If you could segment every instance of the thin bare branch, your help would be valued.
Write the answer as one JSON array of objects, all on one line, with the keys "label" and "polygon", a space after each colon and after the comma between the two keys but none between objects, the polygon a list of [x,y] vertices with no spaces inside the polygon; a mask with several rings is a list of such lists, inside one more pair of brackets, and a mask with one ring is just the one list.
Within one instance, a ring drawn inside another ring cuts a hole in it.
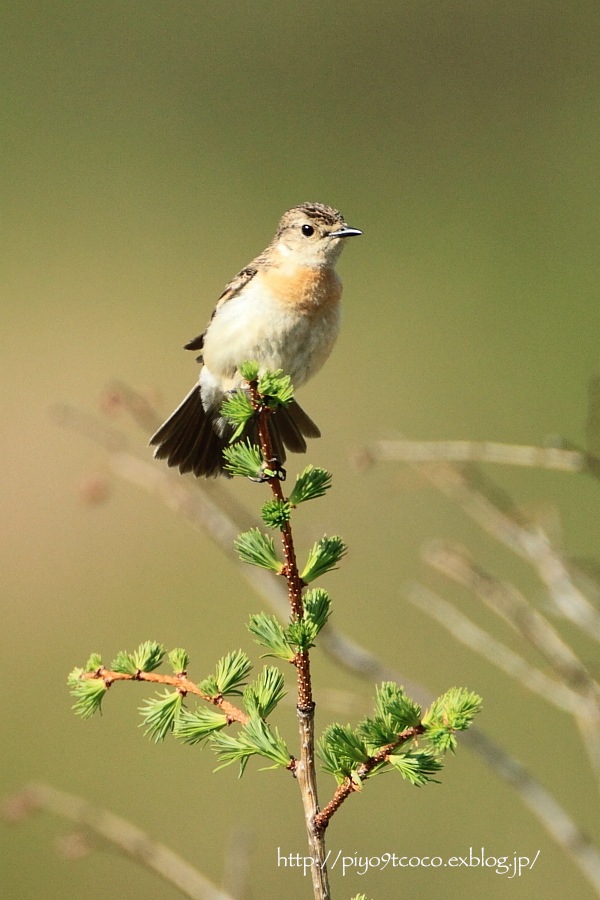
[{"label": "thin bare branch", "polygon": [[600,854],[597,848],[581,830],[577,824],[556,799],[521,763],[509,754],[499,745],[491,740],[480,730],[472,728],[462,736],[462,742],[479,754],[498,775],[515,789],[523,802],[542,824],[546,831],[574,862],[600,897]]},{"label": "thin bare branch", "polygon": [[251,853],[254,841],[254,833],[246,826],[242,824],[237,824],[231,834],[226,849],[222,882],[225,889],[236,900],[243,900],[250,897],[250,891],[249,878],[251,866]]},{"label": "thin bare branch", "polygon": [[542,582],[546,585],[554,603],[564,617],[580,627],[588,635],[600,640],[600,614],[573,582],[569,571],[558,549],[554,548],[548,537],[537,524],[528,520],[523,511],[519,509],[487,478],[474,465],[464,469],[444,462],[432,464],[419,464],[415,467],[437,488],[454,502],[485,531],[533,566]]},{"label": "thin bare branch", "polygon": [[20,804],[23,813],[39,810],[50,812],[77,825],[100,838],[140,864],[161,876],[163,880],[179,890],[183,896],[197,900],[234,900],[230,895],[221,891],[171,849],[152,839],[140,829],[124,819],[106,810],[93,806],[83,799],[45,784],[30,784],[11,799],[12,804]]},{"label": "thin bare branch", "polygon": [[439,461],[450,463],[480,462],[572,472],[585,472],[588,468],[588,455],[580,450],[507,444],[494,442],[456,441],[417,441],[400,439],[376,441],[369,449],[373,458],[378,460],[417,463],[427,463]]},{"label": "thin bare branch", "polygon": [[444,542],[437,542],[429,545],[425,552],[425,558],[431,565],[446,576],[470,589],[493,611],[498,614],[525,639],[543,655],[566,688],[577,693],[582,703],[576,704],[571,710],[580,732],[598,784],[600,786],[600,686],[570,647],[542,614],[533,607],[514,585],[498,581],[474,562],[463,548]]},{"label": "thin bare branch", "polygon": [[542,614],[534,608],[514,585],[500,581],[477,565],[464,548],[448,542],[432,542],[424,550],[423,554],[427,563],[447,577],[471,590],[484,602],[487,607],[497,614],[542,654],[566,686],[593,701],[600,709],[600,687],[574,652]]},{"label": "thin bare branch", "polygon": [[545,675],[541,670],[531,665],[513,650],[487,633],[461,612],[451,603],[424,586],[417,584],[410,584],[406,590],[406,597],[417,608],[432,618],[443,627],[457,640],[518,681],[529,690],[566,712],[577,715],[586,713],[590,705],[579,694],[557,681]]}]

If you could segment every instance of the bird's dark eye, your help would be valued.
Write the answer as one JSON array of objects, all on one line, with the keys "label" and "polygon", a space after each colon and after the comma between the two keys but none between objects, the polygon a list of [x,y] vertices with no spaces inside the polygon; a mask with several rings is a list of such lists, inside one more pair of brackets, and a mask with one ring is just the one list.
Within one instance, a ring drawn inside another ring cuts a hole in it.
[{"label": "bird's dark eye", "polygon": [[311,225],[307,224],[303,224],[301,230],[303,235],[307,237],[311,237],[314,233],[314,229]]}]

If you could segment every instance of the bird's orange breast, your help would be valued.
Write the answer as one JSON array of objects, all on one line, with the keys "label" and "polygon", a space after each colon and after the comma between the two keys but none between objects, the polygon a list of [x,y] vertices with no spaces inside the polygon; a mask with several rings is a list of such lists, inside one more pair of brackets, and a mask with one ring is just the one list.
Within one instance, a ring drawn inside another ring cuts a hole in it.
[{"label": "bird's orange breast", "polygon": [[289,309],[295,309],[309,315],[338,304],[342,293],[342,283],[336,272],[329,268],[296,267],[292,268],[286,267],[274,267],[261,271],[260,278],[262,284],[276,301]]}]

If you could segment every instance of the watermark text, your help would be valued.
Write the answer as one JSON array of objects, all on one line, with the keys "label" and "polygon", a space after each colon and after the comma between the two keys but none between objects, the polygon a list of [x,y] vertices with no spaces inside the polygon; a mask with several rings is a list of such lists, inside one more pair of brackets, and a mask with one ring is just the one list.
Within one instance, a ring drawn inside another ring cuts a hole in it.
[{"label": "watermark text", "polygon": [[508,879],[519,878],[525,873],[532,870],[540,854],[540,849],[532,856],[519,855],[515,852],[511,855],[496,855],[489,853],[483,848],[469,848],[467,852],[454,856],[444,857],[437,855],[432,856],[404,855],[388,852],[372,856],[364,856],[358,853],[351,855],[345,855],[340,851],[327,851],[323,861],[298,853],[287,853],[277,847],[277,863],[278,867],[302,870],[303,877],[309,874],[314,866],[327,866],[330,870],[341,869],[343,875],[351,874],[364,875],[373,870],[382,871],[389,869],[422,868],[455,868],[462,867],[486,869]]}]

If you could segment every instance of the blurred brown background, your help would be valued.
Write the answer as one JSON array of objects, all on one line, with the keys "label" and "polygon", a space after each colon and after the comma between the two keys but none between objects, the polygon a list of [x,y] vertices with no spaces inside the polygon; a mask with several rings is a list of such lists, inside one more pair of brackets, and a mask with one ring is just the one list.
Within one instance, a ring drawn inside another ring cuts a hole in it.
[{"label": "blurred brown background", "polygon": [[[599,307],[600,13],[597,2],[387,2],[212,4],[188,1],[24,2],[3,5],[2,220],[2,619],[3,639],[1,789],[5,793],[32,779],[47,781],[124,815],[180,852],[216,882],[231,864],[227,851],[239,826],[253,834],[249,897],[309,897],[309,881],[277,869],[277,851],[306,852],[300,803],[295,787],[284,773],[213,771],[214,756],[170,741],[156,748],[136,728],[143,688],[112,690],[101,717],[84,724],[71,714],[65,675],[96,649],[107,658],[148,638],[189,649],[192,677],[203,678],[219,655],[242,645],[259,658],[242,623],[263,605],[204,537],[135,487],[117,485],[108,503],[91,509],[81,501],[81,480],[106,468],[103,451],[52,423],[49,410],[62,401],[94,413],[102,386],[115,377],[160,394],[167,413],[198,376],[193,358],[179,347],[203,328],[224,283],[267,243],[284,208],[309,199],[336,205],[365,236],[347,247],[340,268],[345,284],[345,327],[334,357],[300,398],[324,432],[308,460],[333,469],[335,491],[297,516],[303,547],[325,532],[343,534],[352,551],[340,571],[328,577],[337,625],[432,692],[463,683],[486,698],[479,724],[531,768],[588,832],[598,834],[599,817],[590,772],[571,722],[457,645],[403,600],[403,583],[419,577],[450,595],[419,561],[422,542],[439,536],[467,541],[494,572],[513,577],[543,609],[544,591],[525,568],[484,538],[452,505],[390,464],[357,475],[348,451],[378,437],[461,438],[541,444],[551,432],[582,442],[587,380],[598,368]],[[512,792],[465,749],[444,770],[441,784],[418,790],[392,777],[377,779],[337,815],[327,835],[332,852],[463,855],[472,846],[497,856],[541,852],[535,870],[512,880],[481,870],[390,870],[364,877],[331,873],[335,898],[362,891],[381,900],[419,891],[431,897],[593,897],[592,889]],[[12,898],[175,898],[176,892],[111,851],[99,851],[76,863],[57,858],[52,842],[69,827],[44,815],[14,830],[1,826],[2,894]],[[598,557],[600,488],[582,477],[504,469],[493,473],[521,504],[559,509],[565,554]],[[315,653],[316,684],[353,693],[355,711],[319,710],[320,727],[334,716],[353,720],[365,710],[373,687],[343,673]],[[597,671],[596,648],[565,626],[582,657]],[[231,488],[257,511],[260,489],[235,483]],[[453,597],[480,622],[494,623],[457,589]],[[291,703],[278,722],[292,744],[296,731]],[[129,430],[143,455],[145,435]],[[323,778],[323,800],[333,786]]]}]

